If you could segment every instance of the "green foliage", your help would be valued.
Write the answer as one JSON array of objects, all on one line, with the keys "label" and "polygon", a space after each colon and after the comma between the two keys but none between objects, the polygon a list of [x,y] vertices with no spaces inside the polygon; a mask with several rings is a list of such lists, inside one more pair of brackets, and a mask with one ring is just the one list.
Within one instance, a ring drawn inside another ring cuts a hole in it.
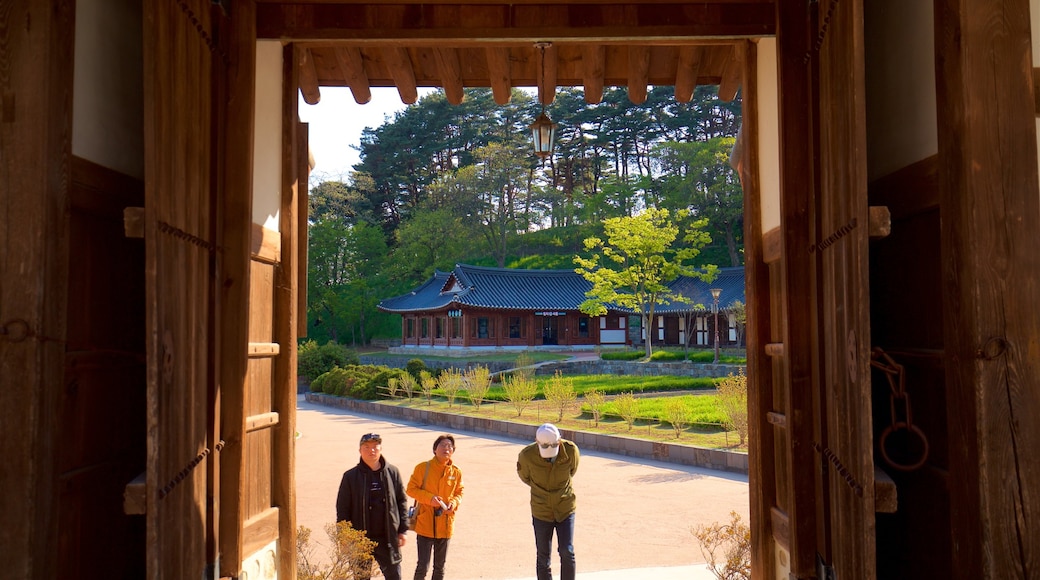
[{"label": "green foliage", "polygon": [[319,387],[324,393],[336,396],[370,400],[378,398],[378,390],[372,379],[385,371],[387,367],[378,367],[370,365],[348,365],[342,368],[336,367],[320,376],[314,382],[317,387],[312,386],[312,391]]},{"label": "green foliage", "polygon": [[413,375],[409,372],[405,372],[396,378],[398,378],[398,382],[402,392],[405,394],[406,399],[410,400],[414,394],[417,384],[417,382]]},{"label": "green foliage", "polygon": [[423,360],[418,358],[413,358],[408,361],[405,367],[407,371],[412,377],[418,381],[421,380],[421,373],[428,370],[427,366]]},{"label": "green foliage", "polygon": [[684,397],[673,397],[665,403],[665,418],[673,428],[677,439],[681,437],[682,432],[688,423],[689,411]]},{"label": "green foliage", "polygon": [[479,411],[480,406],[484,401],[490,388],[491,378],[489,369],[486,366],[478,365],[467,369],[464,375],[465,389],[471,404]]},{"label": "green foliage", "polygon": [[347,522],[339,522],[335,524],[326,524],[325,530],[331,545],[330,553],[324,559],[315,555],[315,548],[311,543],[311,530],[303,525],[299,527],[296,536],[296,577],[300,580],[352,580],[370,577],[374,561],[372,554],[377,543],[368,539],[365,532],[355,529]]},{"label": "green foliage", "polygon": [[741,517],[735,511],[731,511],[731,521],[727,524],[714,523],[710,525],[698,525],[690,530],[699,542],[701,551],[705,558],[709,569],[718,580],[751,580],[751,532],[749,526],[743,523]]},{"label": "green foliage", "polygon": [[402,369],[390,368],[383,366],[379,366],[379,372],[372,377],[369,381],[368,387],[372,389],[376,394],[386,392],[390,398],[394,398],[400,386],[400,376],[407,373]]},{"label": "green foliage", "polygon": [[557,412],[556,422],[562,421],[565,413],[574,409],[577,407],[577,394],[574,388],[574,383],[572,379],[564,377],[558,369],[551,378],[542,384],[543,394],[549,406]]},{"label": "green foliage", "polygon": [[437,386],[437,379],[429,372],[423,369],[420,373],[419,382],[422,394],[427,400],[428,406],[432,401],[432,395],[433,391]]},{"label": "green foliage", "polygon": [[622,393],[614,398],[612,403],[617,413],[627,424],[630,431],[633,427],[639,415],[639,401],[634,397],[633,393]]},{"label": "green foliage", "polygon": [[686,358],[683,353],[670,350],[658,350],[653,352],[650,358],[651,361],[661,362],[676,361],[681,361]]},{"label": "green foliage", "polygon": [[740,447],[745,446],[749,425],[747,401],[748,397],[747,386],[747,377],[741,369],[736,375],[731,373],[726,377],[719,380],[717,388],[718,392],[717,401],[721,411],[724,415],[730,428],[738,433]]},{"label": "green foliage", "polygon": [[355,351],[337,343],[330,341],[320,346],[313,340],[306,340],[298,345],[297,360],[297,369],[298,375],[312,381],[322,374],[337,366],[341,367],[351,364],[359,364],[359,357]]},{"label": "green foliage", "polygon": [[507,399],[517,412],[517,417],[521,416],[525,408],[530,405],[537,393],[538,389],[537,383],[529,376],[523,373],[518,373],[505,378],[502,387],[506,394]]},{"label": "green foliage", "polygon": [[601,360],[609,360],[632,361],[642,359],[645,355],[645,351],[635,350],[628,350],[624,351],[613,351],[601,353]]},{"label": "green foliage", "polygon": [[[710,236],[701,230],[707,223],[702,219],[688,223],[680,245],[672,246],[680,237],[680,226],[675,222],[685,220],[687,213],[684,209],[673,216],[668,210],[650,207],[636,216],[611,218],[604,221],[605,240],[598,237],[585,238],[585,247],[590,257],[575,256],[576,271],[593,285],[587,293],[588,298],[580,307],[581,311],[592,316],[606,315],[609,306],[631,308],[642,315],[644,327],[649,327],[656,305],[670,302],[689,303],[689,298],[673,292],[667,284],[681,275],[699,278],[707,282],[714,280],[718,267],[709,264],[702,269],[693,267],[693,262],[703,246],[710,242]],[[646,358],[650,358],[652,351],[651,341],[646,340]]]},{"label": "green foliage", "polygon": [[453,368],[448,368],[441,372],[438,378],[438,384],[441,391],[447,400],[449,408],[453,406],[458,393],[463,389],[465,385],[463,373],[459,369]]},{"label": "green foliage", "polygon": [[595,388],[591,388],[584,393],[583,400],[583,405],[588,407],[593,416],[594,424],[598,426],[606,399],[602,392]]}]

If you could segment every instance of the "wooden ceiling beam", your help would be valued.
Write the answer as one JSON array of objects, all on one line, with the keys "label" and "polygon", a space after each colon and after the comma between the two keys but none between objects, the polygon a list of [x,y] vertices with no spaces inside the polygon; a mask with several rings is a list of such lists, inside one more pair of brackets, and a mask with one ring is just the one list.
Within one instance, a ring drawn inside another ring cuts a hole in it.
[{"label": "wooden ceiling beam", "polygon": [[481,39],[485,42],[511,40],[530,42],[546,39],[609,39],[771,36],[775,34],[775,8],[773,0],[717,0],[696,2],[647,2],[625,5],[607,2],[593,2],[518,4],[510,2],[464,3],[323,3],[264,2],[257,5],[257,38],[276,38],[284,41],[381,39],[414,41],[459,38]]},{"label": "wooden ceiling beam", "polygon": [[603,45],[592,45],[584,48],[582,55],[584,78],[583,76],[585,101],[590,104],[596,104],[601,102],[603,93],[605,72],[606,50]]},{"label": "wooden ceiling beam", "polygon": [[698,74],[701,64],[702,53],[700,47],[686,46],[679,49],[674,90],[676,100],[681,103],[689,103],[696,88]]},{"label": "wooden ceiling beam", "polygon": [[434,54],[441,77],[441,83],[445,91],[446,98],[449,103],[455,105],[461,104],[464,98],[463,86],[460,63],[458,54],[456,50],[449,48],[438,48],[434,50]]},{"label": "wooden ceiling beam", "polygon": [[363,60],[360,50],[355,47],[334,48],[339,66],[357,104],[367,104],[371,98],[371,93],[369,81],[364,69]]},{"label": "wooden ceiling beam", "polygon": [[511,97],[512,84],[509,48],[490,47],[485,50],[489,77],[494,99],[497,104],[504,105],[508,103]]},{"label": "wooden ceiling beam", "polygon": [[650,52],[648,47],[642,46],[631,46],[628,50],[628,95],[631,102],[638,105],[644,103],[647,97],[647,89],[649,73],[650,57]]},{"label": "wooden ceiling beam", "polygon": [[734,44],[730,53],[729,59],[724,68],[722,78],[719,86],[718,95],[719,99],[725,102],[731,102],[735,97],[742,83],[742,79],[741,75],[743,66],[743,44]]},{"label": "wooden ceiling beam", "polygon": [[316,105],[320,100],[320,92],[317,74],[314,65],[313,58],[309,49],[303,49],[296,52],[299,56],[299,76],[300,90],[305,102],[310,105]]},{"label": "wooden ceiling beam", "polygon": [[403,104],[414,104],[418,99],[416,79],[410,58],[406,49],[398,47],[390,47],[381,49],[386,66],[398,89]]}]

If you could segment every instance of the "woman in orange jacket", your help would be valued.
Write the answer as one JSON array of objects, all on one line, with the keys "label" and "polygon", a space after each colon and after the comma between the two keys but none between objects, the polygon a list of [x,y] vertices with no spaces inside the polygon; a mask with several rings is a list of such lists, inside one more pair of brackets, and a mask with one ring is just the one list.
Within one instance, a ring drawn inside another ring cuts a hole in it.
[{"label": "woman in orange jacket", "polygon": [[455,515],[462,499],[464,489],[461,470],[453,463],[452,458],[455,448],[455,440],[452,435],[442,434],[437,437],[433,445],[434,457],[416,466],[407,486],[407,494],[415,499],[418,505],[418,513],[415,526],[417,537],[418,560],[414,576],[414,580],[424,580],[429,567],[431,550],[433,554],[433,569],[432,580],[443,580],[449,542],[453,532]]}]

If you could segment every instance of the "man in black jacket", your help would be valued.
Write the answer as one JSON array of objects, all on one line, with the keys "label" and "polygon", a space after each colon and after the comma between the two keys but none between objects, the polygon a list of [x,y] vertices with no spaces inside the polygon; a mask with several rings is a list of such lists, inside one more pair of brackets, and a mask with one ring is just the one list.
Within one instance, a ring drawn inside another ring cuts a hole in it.
[{"label": "man in black jacket", "polygon": [[[360,442],[360,460],[358,464],[343,474],[336,501],[337,521],[348,521],[355,529],[364,530],[368,538],[376,542],[373,556],[386,580],[401,580],[401,548],[405,545],[407,528],[406,521],[407,499],[399,471],[381,456],[381,437],[377,434],[369,433],[362,436]],[[357,580],[368,580],[367,575]]]}]

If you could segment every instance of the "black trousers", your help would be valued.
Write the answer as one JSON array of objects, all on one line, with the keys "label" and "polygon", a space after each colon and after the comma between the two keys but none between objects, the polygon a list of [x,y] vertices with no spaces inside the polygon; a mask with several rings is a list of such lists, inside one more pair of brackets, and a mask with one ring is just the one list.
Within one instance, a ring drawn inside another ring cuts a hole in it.
[{"label": "black trousers", "polygon": [[433,554],[433,569],[432,580],[444,580],[445,565],[450,539],[446,538],[434,539],[417,534],[418,558],[417,564],[414,576],[414,580],[425,580],[425,579],[430,562],[431,550]]}]

